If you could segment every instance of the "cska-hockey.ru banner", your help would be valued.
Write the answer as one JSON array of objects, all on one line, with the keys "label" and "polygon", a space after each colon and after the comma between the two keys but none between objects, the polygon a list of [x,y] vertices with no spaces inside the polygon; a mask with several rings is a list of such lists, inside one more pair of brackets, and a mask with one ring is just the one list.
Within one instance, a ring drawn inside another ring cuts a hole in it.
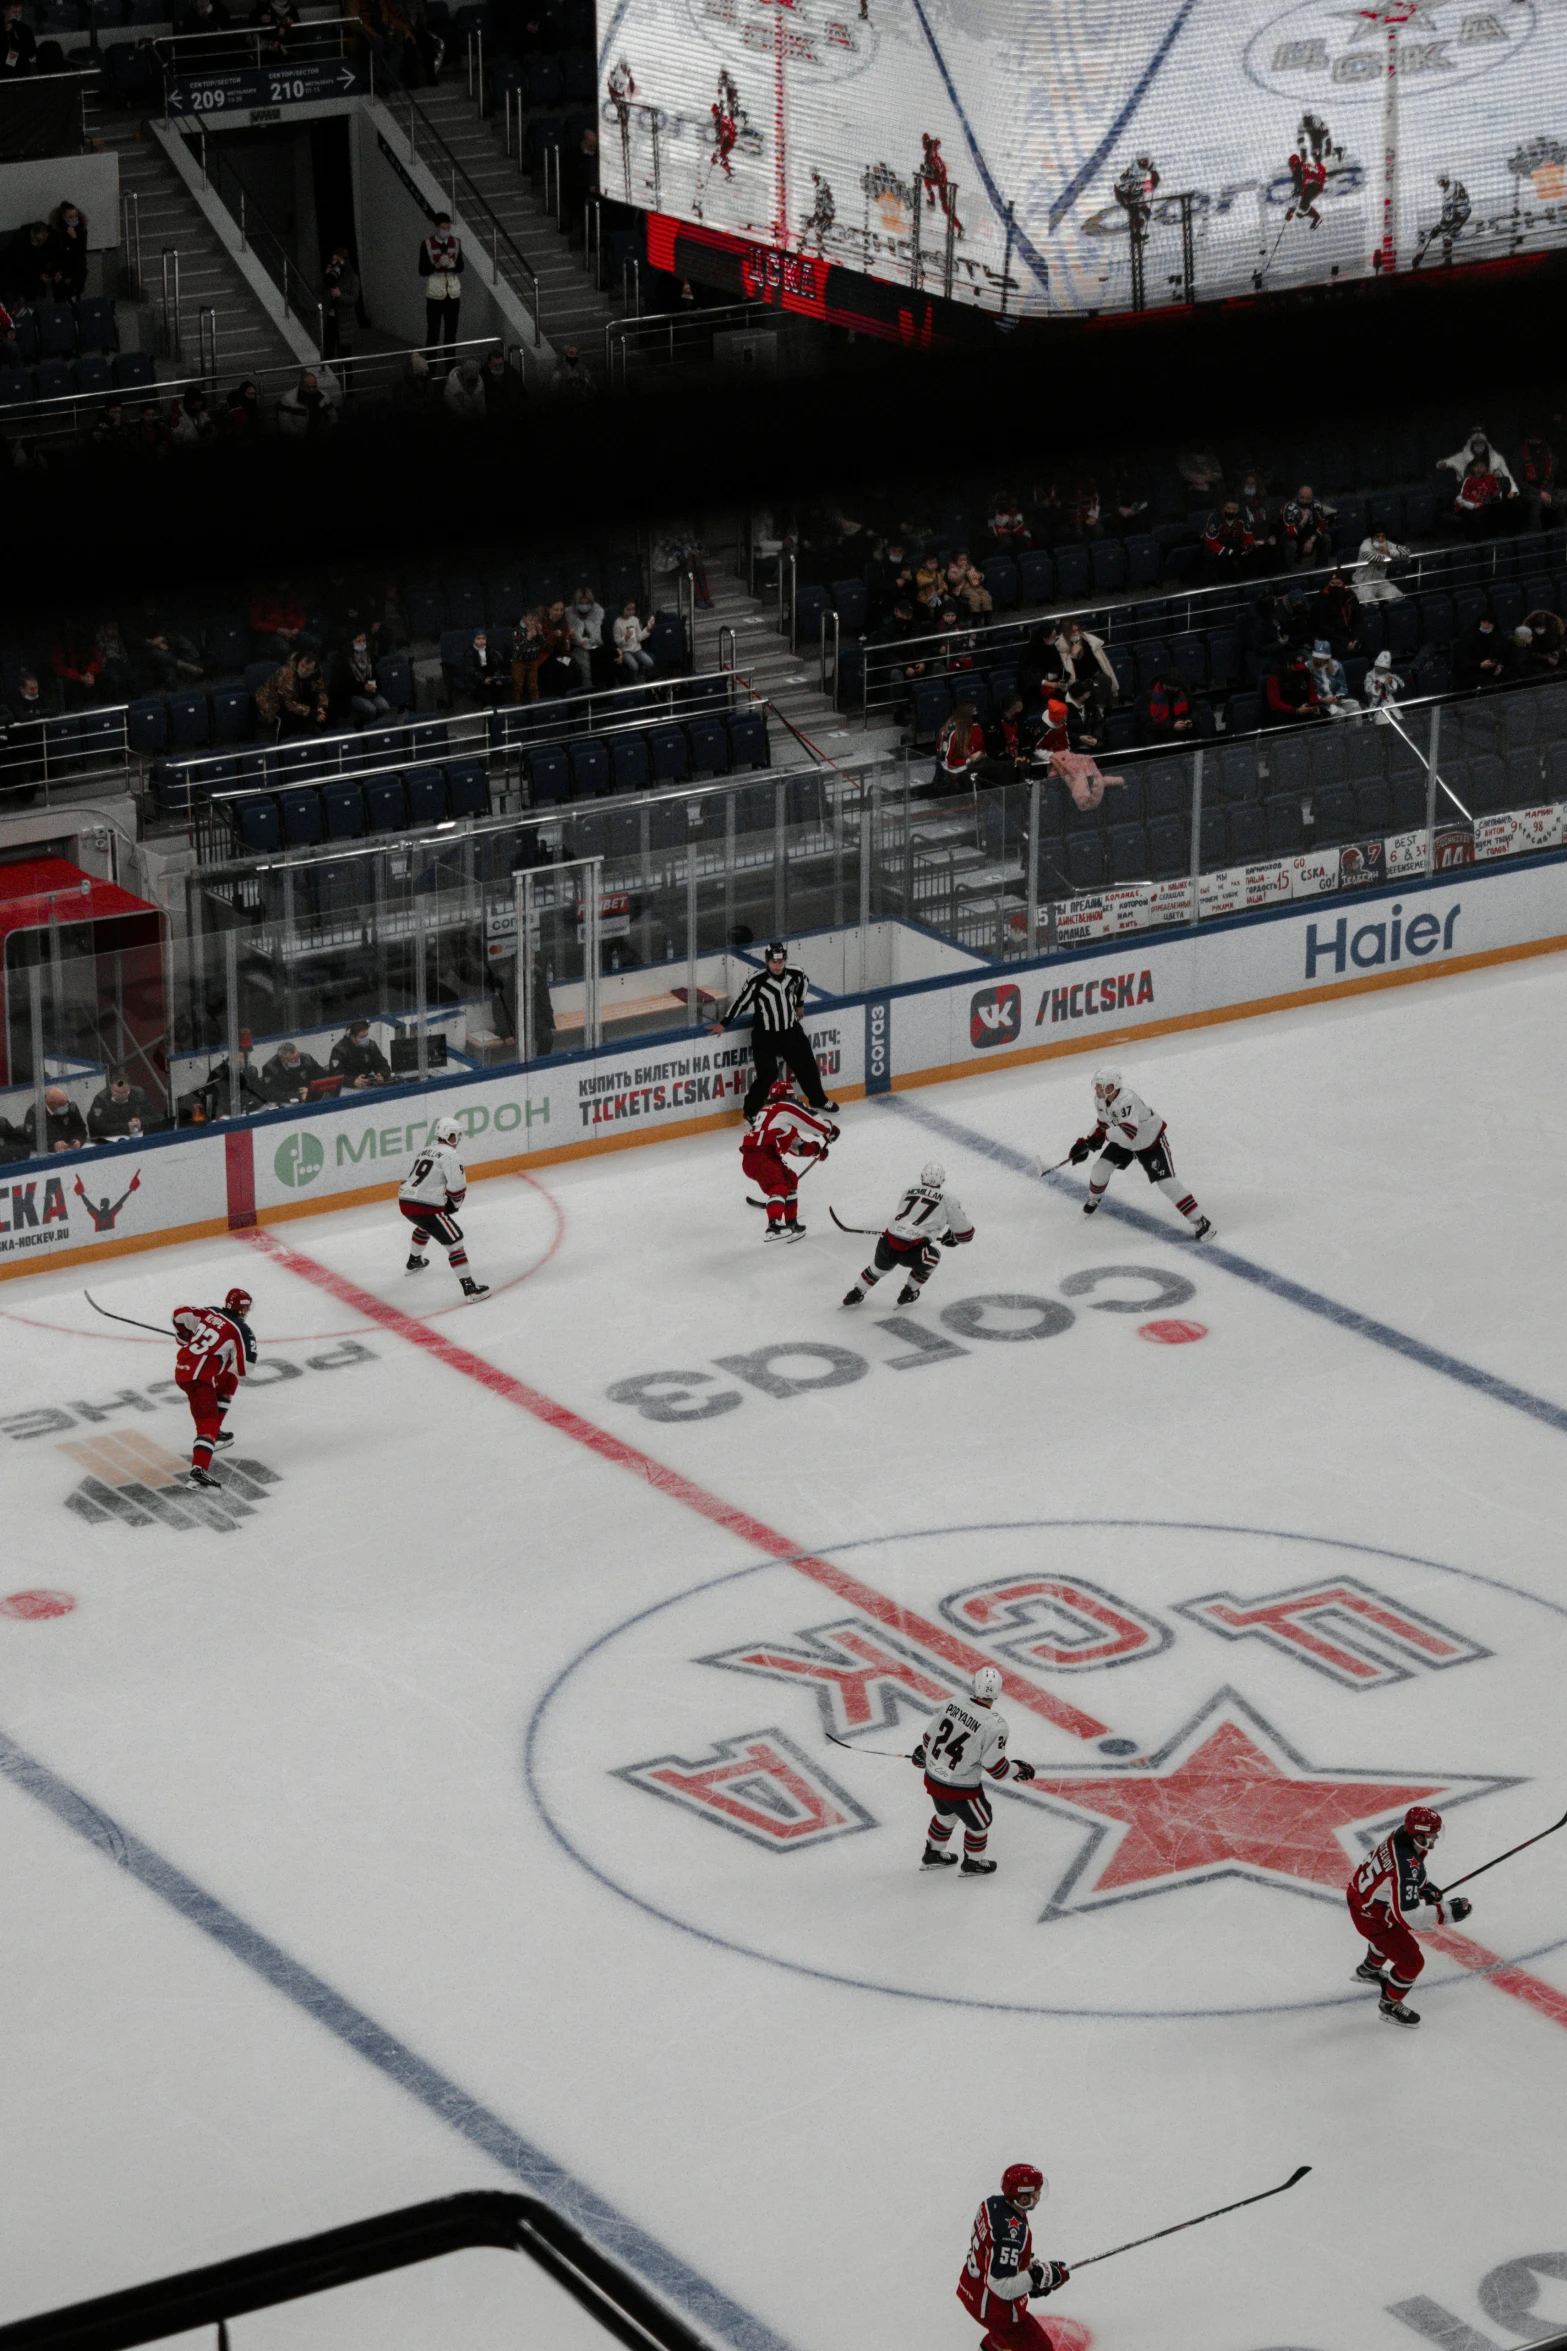
[{"label": "cska-hockey.ru banner", "polygon": [[[1567,240],[1567,0],[1231,0],[1222,8],[1192,0],[614,0],[599,11],[600,182],[606,193],[756,253],[745,282],[790,307],[820,309],[813,291],[834,267],[1011,317],[1117,311],[1541,252]],[[793,277],[777,267],[778,254],[799,256]]]}]

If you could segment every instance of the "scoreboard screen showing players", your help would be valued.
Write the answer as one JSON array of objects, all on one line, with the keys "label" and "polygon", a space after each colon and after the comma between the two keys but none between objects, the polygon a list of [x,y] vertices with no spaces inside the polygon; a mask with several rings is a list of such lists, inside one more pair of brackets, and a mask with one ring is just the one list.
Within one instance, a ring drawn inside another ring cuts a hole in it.
[{"label": "scoreboard screen showing players", "polygon": [[1567,0],[1175,0],[600,0],[601,187],[648,211],[769,256],[796,255],[795,284],[824,264],[1012,317],[1119,311],[1534,254],[1567,240]]}]

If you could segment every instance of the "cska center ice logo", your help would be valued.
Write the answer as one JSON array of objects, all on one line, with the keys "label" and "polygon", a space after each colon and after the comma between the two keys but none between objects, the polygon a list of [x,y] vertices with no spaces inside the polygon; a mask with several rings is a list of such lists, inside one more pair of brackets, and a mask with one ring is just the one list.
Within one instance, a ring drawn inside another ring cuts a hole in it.
[{"label": "cska center ice logo", "polygon": [[[1567,1645],[1567,1605],[1474,1568],[1292,1531],[1144,1521],[1068,1520],[918,1531],[739,1570],[661,1603],[593,1641],[544,1699],[529,1734],[528,1785],[558,1838],[600,1881],[668,1921],[757,1961],[908,1998],[1036,2013],[1211,2016],[1325,2006],[1345,2001],[1346,1881],[1412,1803],[1431,1804],[1446,1817],[1438,1883],[1529,1834],[1555,1781],[1554,1718]],[[996,1783],[983,1937],[946,1905],[955,1888],[918,1868],[929,1804],[908,1750],[979,1661],[1001,1668],[1009,1752],[1035,1765],[1033,1781]],[[1560,1942],[1559,1872],[1522,1868],[1478,1885],[1473,1926],[1433,1930],[1427,1987],[1520,1967]]]},{"label": "cska center ice logo", "polygon": [[1299,0],[1255,35],[1245,51],[1245,69],[1252,82],[1302,103],[1325,102],[1338,109],[1355,100],[1383,100],[1390,41],[1395,44],[1400,102],[1443,93],[1496,67],[1511,62],[1530,40],[1538,23],[1534,0],[1365,0],[1363,5],[1344,5],[1341,0]]}]

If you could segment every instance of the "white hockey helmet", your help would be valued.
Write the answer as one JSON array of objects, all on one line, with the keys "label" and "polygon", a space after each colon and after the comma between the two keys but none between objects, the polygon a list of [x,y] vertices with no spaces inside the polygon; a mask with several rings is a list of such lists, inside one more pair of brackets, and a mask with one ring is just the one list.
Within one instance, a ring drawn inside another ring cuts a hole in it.
[{"label": "white hockey helmet", "polygon": [[438,1144],[455,1148],[461,1140],[461,1130],[457,1121],[448,1117],[437,1121],[434,1130],[434,1139]]},{"label": "white hockey helmet", "polygon": [[922,1167],[920,1178],[921,1186],[926,1190],[939,1192],[944,1186],[946,1179],[946,1170],[940,1162],[930,1161]]},{"label": "white hockey helmet", "polygon": [[1113,1066],[1097,1069],[1093,1074],[1093,1087],[1096,1100],[1107,1102],[1113,1101],[1123,1085],[1123,1077],[1119,1069]]},{"label": "white hockey helmet", "polygon": [[993,1703],[1002,1690],[1002,1675],[994,1665],[984,1665],[974,1671],[971,1686],[973,1697],[985,1704]]}]

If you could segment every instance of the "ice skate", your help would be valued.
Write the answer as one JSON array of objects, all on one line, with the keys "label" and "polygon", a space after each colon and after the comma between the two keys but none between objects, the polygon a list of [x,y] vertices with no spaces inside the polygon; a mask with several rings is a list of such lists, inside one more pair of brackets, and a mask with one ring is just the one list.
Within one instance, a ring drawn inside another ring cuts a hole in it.
[{"label": "ice skate", "polygon": [[898,1294],[896,1303],[901,1306],[909,1305],[918,1302],[921,1292],[918,1285],[912,1282],[907,1282]]},{"label": "ice skate", "polygon": [[1101,1203],[1098,1198],[1091,1197],[1083,1203],[1083,1212],[1085,1216],[1093,1215]]},{"label": "ice skate", "polygon": [[1391,1999],[1385,1995],[1379,2003],[1379,2016],[1386,2021],[1403,2026],[1418,2026],[1421,2020],[1419,2013],[1410,2008],[1402,1999]]},{"label": "ice skate", "polygon": [[985,1856],[965,1856],[961,1866],[960,1874],[966,1876],[987,1876],[996,1872],[997,1862]]},{"label": "ice skate", "polygon": [[1199,1243],[1209,1237],[1216,1237],[1211,1220],[1206,1215],[1197,1219],[1193,1229],[1193,1240]]},{"label": "ice skate", "polygon": [[792,1242],[806,1237],[807,1229],[801,1222],[784,1227],[785,1238]]},{"label": "ice skate", "polygon": [[1381,1986],[1383,1981],[1382,1967],[1376,1962],[1368,1958],[1363,1960],[1354,1972],[1352,1980]]},{"label": "ice skate", "polygon": [[471,1300],[477,1300],[489,1295],[489,1286],[479,1282],[471,1276],[463,1275],[461,1284],[464,1297]]},{"label": "ice skate", "polygon": [[843,1307],[853,1307],[863,1302],[866,1293],[863,1287],[855,1285],[846,1292],[841,1302]]},{"label": "ice skate", "polygon": [[413,1273],[424,1269],[428,1263],[428,1258],[416,1252],[411,1252],[406,1262],[405,1271]]},{"label": "ice skate", "polygon": [[220,1481],[212,1475],[209,1469],[193,1464],[187,1474],[186,1483],[192,1487],[220,1490]]},{"label": "ice skate", "polygon": [[235,1440],[232,1432],[222,1431],[216,1435],[213,1441],[215,1448],[221,1448],[232,1445]]},{"label": "ice skate", "polygon": [[958,1858],[956,1854],[927,1841],[924,1848],[921,1864],[922,1869],[943,1868],[956,1865]]},{"label": "ice skate", "polygon": [[765,1242],[770,1242],[787,1237],[787,1229],[781,1222],[769,1221],[763,1236]]}]

